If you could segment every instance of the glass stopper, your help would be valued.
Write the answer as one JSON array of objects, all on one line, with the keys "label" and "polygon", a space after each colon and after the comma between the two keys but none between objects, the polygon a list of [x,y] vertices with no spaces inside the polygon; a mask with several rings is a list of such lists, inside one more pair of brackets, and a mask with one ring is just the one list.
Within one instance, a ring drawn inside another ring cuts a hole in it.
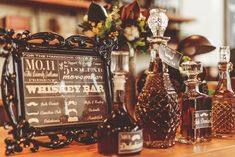
[{"label": "glass stopper", "polygon": [[230,50],[229,46],[221,46],[219,50],[220,58],[220,62],[224,62],[228,63],[230,60]]},{"label": "glass stopper", "polygon": [[152,32],[154,37],[159,36],[163,36],[166,29],[167,28],[169,19],[168,18],[166,14],[166,10],[161,9],[157,8],[155,9],[151,9],[149,18],[148,19],[148,24]]},{"label": "glass stopper", "polygon": [[182,62],[181,69],[182,67],[182,72],[188,76],[189,80],[192,79],[196,79],[197,75],[203,72],[203,66],[201,62],[191,61],[187,61],[183,63]]}]

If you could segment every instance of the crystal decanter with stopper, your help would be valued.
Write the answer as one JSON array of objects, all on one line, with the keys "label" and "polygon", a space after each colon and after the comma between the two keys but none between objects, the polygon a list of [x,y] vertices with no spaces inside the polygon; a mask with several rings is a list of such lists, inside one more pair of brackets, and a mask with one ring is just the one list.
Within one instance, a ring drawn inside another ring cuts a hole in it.
[{"label": "crystal decanter with stopper", "polygon": [[112,64],[111,68],[114,75],[113,78],[113,110],[108,118],[104,120],[104,121],[98,128],[98,152],[102,154],[109,155],[126,155],[139,153],[142,149],[143,145],[143,139],[142,130],[135,120],[129,114],[126,109],[125,104],[125,88],[126,78],[125,76],[128,71],[129,53],[121,51],[115,51],[112,55]]},{"label": "crystal decanter with stopper", "polygon": [[178,103],[178,97],[172,85],[169,77],[168,68],[166,64],[159,58],[159,47],[161,44],[166,45],[170,37],[164,37],[163,35],[168,23],[168,18],[166,15],[164,10],[158,9],[152,9],[148,20],[148,24],[153,34],[153,37],[149,39],[151,46],[151,58],[148,72],[145,84],[143,89],[138,98],[138,102],[136,108],[136,116],[137,120],[143,129],[144,145],[145,147],[154,148],[167,148],[173,146],[175,143],[175,137],[177,128],[179,124],[179,120],[180,114]]},{"label": "crystal decanter with stopper", "polygon": [[176,139],[180,141],[178,142],[189,144],[194,144],[198,142],[210,141],[211,139],[212,134],[211,127],[211,98],[207,95],[200,92],[199,91],[199,86],[200,82],[197,77],[198,77],[198,74],[202,73],[203,66],[200,62],[188,61],[187,61],[181,64],[182,72],[187,75],[188,79],[185,81],[186,87],[185,93],[182,96],[181,114],[180,125],[180,136]]},{"label": "crystal decanter with stopper", "polygon": [[232,64],[230,61],[230,50],[228,46],[222,46],[219,51],[220,55],[220,60],[218,64],[219,74],[219,81],[214,94],[212,98],[212,127],[213,135],[217,137],[228,137],[235,133],[234,132],[235,124],[234,119],[234,115],[235,107],[234,109],[235,102],[235,98],[234,93],[231,86],[231,82],[229,73],[232,68]]}]

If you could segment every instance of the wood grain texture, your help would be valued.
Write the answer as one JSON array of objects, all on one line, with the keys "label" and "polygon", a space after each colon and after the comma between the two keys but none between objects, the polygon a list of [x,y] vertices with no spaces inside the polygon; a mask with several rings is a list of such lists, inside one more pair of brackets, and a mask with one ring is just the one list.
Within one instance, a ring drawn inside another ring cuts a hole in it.
[{"label": "wood grain texture", "polygon": [[[173,147],[168,149],[146,149],[146,148],[139,154],[134,156],[137,157],[156,157],[154,156],[163,157],[222,157],[220,156],[227,157],[234,157],[235,155],[235,137],[228,139],[214,139],[210,142],[208,143],[204,143],[195,145],[191,145],[177,144]],[[50,157],[54,156],[59,157],[69,157],[73,156],[88,157],[99,157],[104,156],[97,153],[97,145],[95,144],[89,145],[85,145],[74,143],[72,143],[72,144],[65,148],[61,149],[56,149],[54,150],[42,148],[39,149],[39,152],[33,153],[31,153],[29,149],[25,148],[23,152],[12,155],[10,156],[13,157]],[[7,131],[3,130],[3,128],[0,128],[0,157],[5,156],[4,154],[5,148],[4,140],[7,135]]]}]

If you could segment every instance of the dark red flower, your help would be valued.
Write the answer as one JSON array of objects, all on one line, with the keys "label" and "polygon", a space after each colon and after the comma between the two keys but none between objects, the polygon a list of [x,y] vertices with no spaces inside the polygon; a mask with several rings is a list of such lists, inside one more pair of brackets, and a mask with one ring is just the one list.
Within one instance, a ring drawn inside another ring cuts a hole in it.
[{"label": "dark red flower", "polygon": [[141,9],[141,14],[148,19],[149,15],[150,15],[149,10],[150,9]]},{"label": "dark red flower", "polygon": [[135,0],[135,1],[129,4],[125,5],[122,8],[121,6],[120,12],[121,20],[124,21],[129,20],[127,19],[135,20],[133,19],[137,20],[140,16],[140,8],[138,3],[137,0]]}]

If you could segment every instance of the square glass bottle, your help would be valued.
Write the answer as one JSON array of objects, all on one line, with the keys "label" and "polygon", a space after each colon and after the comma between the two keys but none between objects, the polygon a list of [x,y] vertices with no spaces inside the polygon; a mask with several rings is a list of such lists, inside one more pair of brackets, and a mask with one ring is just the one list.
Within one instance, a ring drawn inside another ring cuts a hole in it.
[{"label": "square glass bottle", "polygon": [[180,127],[180,136],[176,138],[180,143],[193,144],[197,143],[198,142],[210,141],[212,136],[211,125],[211,119],[212,115],[211,110],[212,106],[211,105],[211,98],[207,95],[199,92],[199,83],[200,83],[197,78],[198,74],[202,73],[202,65],[200,62],[188,61],[183,63],[182,64],[182,70],[188,77],[189,78],[185,81],[186,87],[185,93],[183,93],[182,98],[181,110]]}]

